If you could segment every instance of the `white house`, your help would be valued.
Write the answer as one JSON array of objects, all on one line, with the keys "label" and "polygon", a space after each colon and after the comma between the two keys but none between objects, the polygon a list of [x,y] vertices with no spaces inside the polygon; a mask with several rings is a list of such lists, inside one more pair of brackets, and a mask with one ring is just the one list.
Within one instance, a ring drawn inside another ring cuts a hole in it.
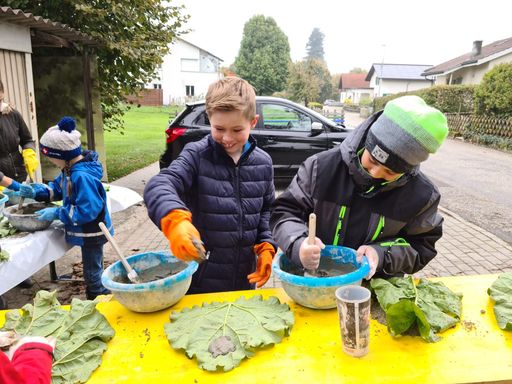
[{"label": "white house", "polygon": [[366,74],[350,74],[341,74],[339,85],[338,87],[341,91],[340,102],[344,102],[345,99],[351,99],[354,103],[358,104],[361,98],[367,98],[374,99],[374,90],[370,86],[370,81],[366,81]]},{"label": "white house", "polygon": [[171,46],[171,52],[163,58],[163,62],[158,70],[159,80],[155,80],[150,84],[146,84],[147,89],[163,89],[163,104],[168,105],[173,101],[179,104],[190,96],[201,97],[206,95],[209,85],[220,77],[218,69],[223,60],[201,48],[180,38]]},{"label": "white house", "polygon": [[371,68],[366,77],[366,81],[370,81],[370,87],[374,89],[376,97],[384,96],[397,93],[417,90],[429,87],[433,85],[433,81],[421,76],[422,73],[432,67],[432,65],[396,64],[388,64],[374,63]]},{"label": "white house", "polygon": [[484,74],[498,64],[512,61],[512,37],[510,38],[497,41],[482,47],[482,41],[474,41],[472,51],[431,68],[423,72],[422,76],[436,77],[436,85],[471,84],[480,84]]}]

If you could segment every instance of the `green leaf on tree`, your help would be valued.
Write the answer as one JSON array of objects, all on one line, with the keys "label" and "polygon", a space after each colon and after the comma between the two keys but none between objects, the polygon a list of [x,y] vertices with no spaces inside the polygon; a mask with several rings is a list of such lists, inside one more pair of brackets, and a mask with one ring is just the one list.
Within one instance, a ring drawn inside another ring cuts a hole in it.
[{"label": "green leaf on tree", "polygon": [[64,310],[56,298],[57,292],[38,291],[34,300],[34,305],[28,304],[21,309],[21,313],[17,310],[6,312],[4,325],[0,331],[13,331],[20,335],[50,336],[56,338],[57,342],[54,352],[54,360],[52,368],[52,384],[69,383],[85,383],[96,369],[101,365],[103,352],[107,349],[106,342],[114,337],[115,332],[105,317],[96,308],[97,301],[82,301],[74,298],[69,310]]},{"label": "green leaf on tree", "polygon": [[512,330],[512,272],[510,272],[499,275],[497,280],[488,288],[487,292],[491,298],[495,301],[494,308],[494,313],[499,327],[504,330]]},{"label": "green leaf on tree", "polygon": [[285,337],[289,335],[294,324],[294,315],[287,304],[281,304],[278,298],[272,296],[267,300],[263,300],[261,295],[257,295],[246,300],[243,295],[234,302],[220,302],[205,303],[200,307],[185,308],[179,312],[173,312],[170,316],[171,323],[165,324],[165,332],[172,348],[184,350],[186,355],[191,359],[195,356],[201,369],[214,371],[221,367],[227,372],[239,365],[242,359],[253,357],[256,348],[279,343]]},{"label": "green leaf on tree", "polygon": [[371,279],[371,286],[374,291],[381,306],[386,313],[386,320],[389,333],[394,337],[405,332],[416,323],[420,334],[427,342],[436,342],[443,339],[435,333],[443,332],[460,321],[462,310],[462,294],[452,292],[441,282],[432,282],[421,278],[416,286],[412,277],[406,278],[375,279]]}]

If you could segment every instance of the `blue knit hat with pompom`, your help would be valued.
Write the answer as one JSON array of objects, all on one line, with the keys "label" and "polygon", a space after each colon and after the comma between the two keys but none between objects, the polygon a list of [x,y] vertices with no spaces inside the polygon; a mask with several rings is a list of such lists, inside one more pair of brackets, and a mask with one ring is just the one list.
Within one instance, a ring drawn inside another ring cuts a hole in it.
[{"label": "blue knit hat with pompom", "polygon": [[49,157],[68,161],[82,154],[80,136],[82,135],[76,129],[76,124],[73,118],[67,117],[63,117],[59,123],[55,126],[50,127],[40,139],[40,147],[43,154]]}]

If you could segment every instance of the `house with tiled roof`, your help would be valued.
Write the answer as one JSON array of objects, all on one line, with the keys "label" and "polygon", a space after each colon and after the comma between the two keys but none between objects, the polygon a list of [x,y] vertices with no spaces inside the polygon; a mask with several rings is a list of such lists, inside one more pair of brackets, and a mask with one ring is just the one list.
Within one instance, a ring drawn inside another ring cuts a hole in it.
[{"label": "house with tiled roof", "polygon": [[365,80],[370,82],[370,87],[374,89],[375,97],[385,96],[402,92],[412,91],[427,88],[433,85],[434,80],[424,78],[421,74],[433,66],[432,65],[398,64],[374,63],[366,76]]},{"label": "house with tiled roof", "polygon": [[373,99],[374,95],[373,88],[370,87],[370,81],[366,81],[366,74],[357,74],[349,73],[347,74],[341,74],[339,85],[338,87],[341,91],[340,102],[344,102],[345,99],[351,99],[354,103],[358,104],[361,98],[369,98]]},{"label": "house with tiled roof", "polygon": [[455,58],[428,69],[421,74],[429,78],[436,77],[436,85],[447,84],[447,85],[460,84],[480,84],[484,74],[498,64],[512,61],[512,36],[510,38],[499,40],[485,46],[482,46],[483,41],[474,41],[471,51]]}]

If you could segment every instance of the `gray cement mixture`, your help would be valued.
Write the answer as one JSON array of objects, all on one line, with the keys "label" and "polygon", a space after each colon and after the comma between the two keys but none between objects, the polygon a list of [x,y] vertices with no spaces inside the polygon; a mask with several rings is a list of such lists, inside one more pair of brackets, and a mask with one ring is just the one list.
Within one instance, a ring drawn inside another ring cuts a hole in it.
[{"label": "gray cement mixture", "polygon": [[[176,274],[184,270],[189,266],[183,262],[177,262],[179,263],[165,264],[161,264],[143,271],[137,274],[141,283],[147,283],[165,278]],[[112,280],[119,283],[128,284],[133,284],[129,279],[127,275],[118,276]]]},{"label": "gray cement mixture", "polygon": [[343,264],[335,262],[331,258],[327,257],[321,257],[319,267],[318,269],[314,270],[314,274],[312,270],[305,270],[296,266],[292,264],[287,268],[282,269],[286,272],[299,276],[312,277],[316,277],[320,278],[340,276],[356,271],[357,269],[354,265],[350,264]]},{"label": "gray cement mixture", "polygon": [[236,350],[236,346],[234,344],[231,340],[229,336],[221,336],[211,342],[208,351],[212,353],[213,359],[220,355],[225,355],[231,352]]}]

